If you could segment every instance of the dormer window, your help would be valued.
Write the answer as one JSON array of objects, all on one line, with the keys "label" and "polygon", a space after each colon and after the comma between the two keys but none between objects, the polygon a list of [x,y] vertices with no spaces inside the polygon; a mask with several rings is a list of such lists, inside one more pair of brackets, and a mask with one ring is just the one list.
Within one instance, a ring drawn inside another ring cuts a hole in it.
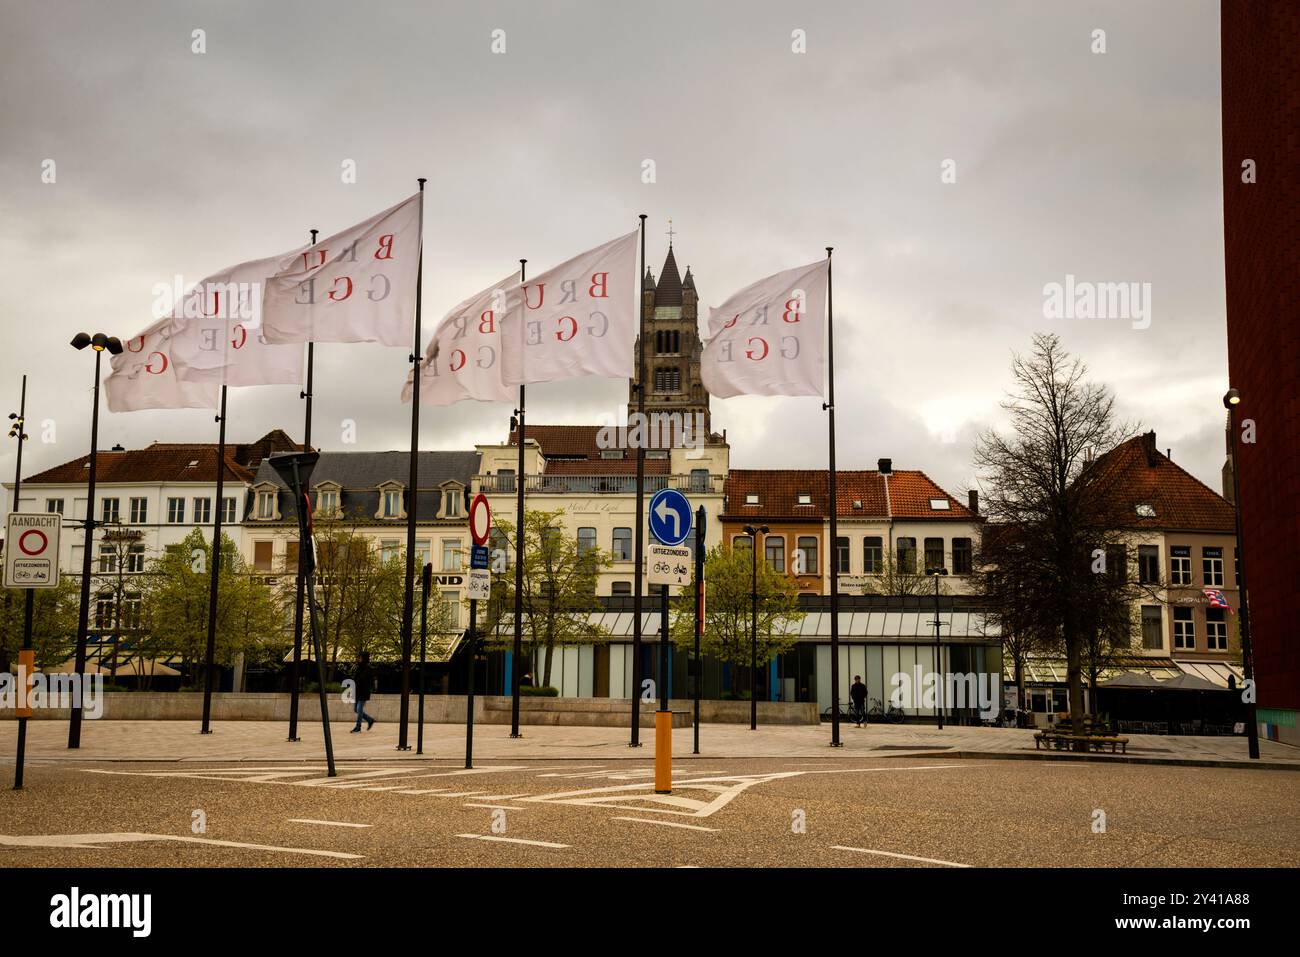
[{"label": "dormer window", "polygon": [[381,502],[381,518],[399,518],[403,517],[402,500],[402,491],[398,488],[387,488],[382,491]]},{"label": "dormer window", "polygon": [[745,504],[748,506],[755,506],[759,504],[759,495],[756,493],[747,493],[745,497]]},{"label": "dormer window", "polygon": [[1147,503],[1136,504],[1136,513],[1139,517],[1146,518],[1156,518],[1156,512],[1153,506]]},{"label": "dormer window", "polygon": [[949,500],[945,498],[933,498],[929,500],[929,505],[932,510],[939,511],[947,511],[951,508]]},{"label": "dormer window", "polygon": [[331,483],[324,483],[316,488],[315,512],[320,518],[330,518],[338,515],[340,508],[340,490],[338,486]]},{"label": "dormer window", "polygon": [[271,521],[279,518],[278,505],[278,496],[276,491],[270,488],[259,489],[256,496],[256,516],[258,520]]},{"label": "dormer window", "polygon": [[812,504],[811,499],[811,493],[797,493],[797,504],[801,506],[808,506]]}]

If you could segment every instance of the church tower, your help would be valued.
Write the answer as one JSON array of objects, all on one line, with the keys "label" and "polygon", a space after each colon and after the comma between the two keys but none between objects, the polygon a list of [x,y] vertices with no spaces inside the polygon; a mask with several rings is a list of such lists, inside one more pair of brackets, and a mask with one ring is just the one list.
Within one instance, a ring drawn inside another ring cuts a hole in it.
[{"label": "church tower", "polygon": [[[684,280],[679,274],[669,231],[670,246],[657,283],[648,267],[643,282],[643,307],[646,311],[646,365],[648,381],[645,405],[646,413],[677,413],[684,419],[697,413],[702,415],[705,435],[711,432],[709,397],[703,386],[700,371],[703,345],[698,332],[698,295],[689,265]],[[629,390],[629,411],[636,410],[635,371]],[[639,351],[639,340],[633,348]]]}]

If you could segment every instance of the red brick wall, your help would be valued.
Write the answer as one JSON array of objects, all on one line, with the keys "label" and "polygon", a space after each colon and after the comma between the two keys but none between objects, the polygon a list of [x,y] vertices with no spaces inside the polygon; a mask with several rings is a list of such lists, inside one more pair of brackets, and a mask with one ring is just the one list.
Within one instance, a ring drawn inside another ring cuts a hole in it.
[{"label": "red brick wall", "polygon": [[[1221,13],[1223,167],[1228,351],[1231,384],[1242,392],[1239,417],[1256,421],[1257,443],[1238,446],[1246,569],[1260,707],[1300,709],[1300,289],[1300,4],[1293,0],[1222,0]],[[1256,162],[1256,183],[1242,183],[1242,161],[1249,158]]]}]

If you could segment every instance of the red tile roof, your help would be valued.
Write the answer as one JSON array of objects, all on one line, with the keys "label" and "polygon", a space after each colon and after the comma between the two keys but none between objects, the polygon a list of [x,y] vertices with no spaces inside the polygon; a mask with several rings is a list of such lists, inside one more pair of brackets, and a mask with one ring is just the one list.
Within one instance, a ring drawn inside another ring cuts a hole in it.
[{"label": "red tile roof", "polygon": [[[1097,465],[1113,502],[1129,527],[1171,530],[1235,533],[1234,509],[1228,501],[1185,471],[1155,447],[1155,434],[1151,432],[1129,439],[1098,459]],[[1155,512],[1155,517],[1145,518],[1137,514],[1137,505],[1151,505]]]},{"label": "red tile roof", "polygon": [[[98,483],[199,482],[215,481],[217,450],[216,444],[197,445],[158,444],[142,450],[98,451],[96,477]],[[88,454],[25,479],[24,484],[78,484],[87,482],[89,458]],[[252,483],[253,473],[236,462],[233,448],[227,450],[224,477],[226,481]]]},{"label": "red tile roof", "polygon": [[[975,517],[968,507],[950,496],[920,470],[897,470],[885,476],[878,471],[849,470],[837,472],[837,514],[841,517],[879,517],[970,520]],[[823,518],[829,515],[828,474],[826,470],[731,470],[725,486],[727,518]],[[949,504],[947,511],[930,508],[930,499],[945,499]],[[811,494],[811,505],[798,505],[799,493]],[[759,505],[745,505],[746,496],[755,493],[759,496]],[[861,508],[854,507],[854,502],[861,502]]]}]

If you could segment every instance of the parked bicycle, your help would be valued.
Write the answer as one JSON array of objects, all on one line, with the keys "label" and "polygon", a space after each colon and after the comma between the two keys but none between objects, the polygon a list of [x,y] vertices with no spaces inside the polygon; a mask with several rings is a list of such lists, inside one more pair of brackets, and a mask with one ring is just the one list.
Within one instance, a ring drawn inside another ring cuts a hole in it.
[{"label": "parked bicycle", "polygon": [[871,698],[867,713],[867,721],[895,723],[902,723],[905,717],[905,710],[891,703],[888,708],[884,707],[879,698]]}]

